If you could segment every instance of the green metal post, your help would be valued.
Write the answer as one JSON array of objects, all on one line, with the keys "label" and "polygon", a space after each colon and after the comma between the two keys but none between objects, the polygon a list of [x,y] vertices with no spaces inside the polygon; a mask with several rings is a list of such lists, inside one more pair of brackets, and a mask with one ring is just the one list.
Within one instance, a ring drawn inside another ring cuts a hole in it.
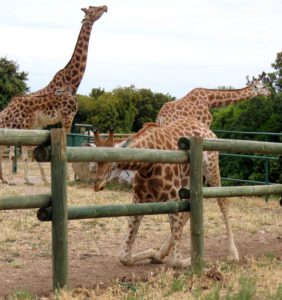
[{"label": "green metal post", "polygon": [[[265,178],[265,184],[268,185],[269,183],[269,161],[266,157],[264,162]],[[265,201],[268,202],[269,197],[267,194],[265,197]],[[268,137],[266,136],[265,135],[265,139],[266,143],[268,141]]]},{"label": "green metal post", "polygon": [[51,129],[51,147],[52,151],[51,156],[51,199],[53,215],[52,216],[52,245],[53,267],[53,291],[67,287],[68,271],[67,226],[67,181],[66,177],[67,173],[66,164],[67,166],[66,153],[66,135],[64,129]]},{"label": "green metal post", "polygon": [[203,268],[203,250],[204,246],[203,227],[203,169],[202,165],[203,155],[203,139],[200,137],[191,137],[190,142],[190,201],[191,221],[190,225],[191,231],[191,260],[192,268],[197,272],[202,272]]}]

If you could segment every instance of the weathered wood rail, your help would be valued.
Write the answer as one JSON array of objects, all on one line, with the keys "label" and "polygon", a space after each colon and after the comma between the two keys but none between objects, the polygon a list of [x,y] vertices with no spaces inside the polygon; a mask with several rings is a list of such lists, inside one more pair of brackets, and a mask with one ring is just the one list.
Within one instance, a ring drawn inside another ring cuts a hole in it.
[{"label": "weathered wood rail", "polygon": [[[20,145],[39,146],[35,151],[35,156],[38,161],[51,161],[51,194],[24,196],[0,196],[0,210],[13,209],[40,208],[38,212],[38,218],[43,221],[52,221],[52,235],[53,289],[57,290],[67,286],[68,279],[67,230],[68,220],[91,218],[113,217],[134,215],[175,213],[185,211],[191,211],[191,254],[192,266],[201,270],[203,266],[203,255],[204,251],[203,236],[204,231],[203,224],[203,198],[228,197],[277,194],[282,195],[282,185],[226,187],[203,187],[202,172],[202,161],[203,151],[228,151],[245,153],[250,152],[255,153],[282,154],[282,143],[276,143],[230,140],[204,140],[198,137],[189,138],[184,137],[179,140],[180,151],[172,151],[149,149],[142,149],[75,147],[66,147],[66,136],[63,129],[54,129],[50,132],[41,130],[18,130],[0,129],[0,144],[7,145]],[[190,163],[190,189],[184,188],[179,191],[180,201],[175,202],[139,204],[72,207],[67,206],[67,189],[66,168],[67,162],[78,162],[80,161],[130,161],[174,163]]]}]

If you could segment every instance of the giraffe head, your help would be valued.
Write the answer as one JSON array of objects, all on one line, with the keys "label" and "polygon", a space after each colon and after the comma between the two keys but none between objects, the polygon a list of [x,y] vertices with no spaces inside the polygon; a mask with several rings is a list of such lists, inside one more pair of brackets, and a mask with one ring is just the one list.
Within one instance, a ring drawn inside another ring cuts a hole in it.
[{"label": "giraffe head", "polygon": [[102,16],[104,12],[107,12],[107,6],[89,6],[89,8],[82,8],[81,10],[86,13],[85,14],[84,18],[82,21],[82,23],[88,23],[92,24],[96,21]]},{"label": "giraffe head", "polygon": [[257,96],[261,95],[266,96],[270,96],[271,94],[270,90],[260,81],[259,80],[255,80],[250,86],[252,93],[254,97]]},{"label": "giraffe head", "polygon": [[[94,190],[97,191],[103,190],[103,189],[105,185],[110,179],[112,177],[112,173],[116,170],[116,164],[111,162],[98,162],[97,165],[95,177],[94,182]],[[96,147],[115,147],[119,145],[125,139],[114,139],[114,132],[112,128],[111,128],[107,139],[101,139],[99,133],[96,129],[94,132],[95,139],[95,143]]]}]

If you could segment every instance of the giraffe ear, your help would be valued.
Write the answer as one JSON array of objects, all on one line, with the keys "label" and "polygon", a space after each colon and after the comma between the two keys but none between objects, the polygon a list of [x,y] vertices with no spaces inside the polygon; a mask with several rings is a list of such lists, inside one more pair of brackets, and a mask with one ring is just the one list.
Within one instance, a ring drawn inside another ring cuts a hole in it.
[{"label": "giraffe ear", "polygon": [[88,10],[87,8],[81,8],[82,11],[86,14],[87,14]]},{"label": "giraffe ear", "polygon": [[95,140],[96,145],[98,141],[98,143],[101,141],[99,133],[99,132],[96,128],[94,129],[93,129]]},{"label": "giraffe ear", "polygon": [[109,130],[109,132],[108,141],[113,142],[114,140],[114,128],[112,125]]}]

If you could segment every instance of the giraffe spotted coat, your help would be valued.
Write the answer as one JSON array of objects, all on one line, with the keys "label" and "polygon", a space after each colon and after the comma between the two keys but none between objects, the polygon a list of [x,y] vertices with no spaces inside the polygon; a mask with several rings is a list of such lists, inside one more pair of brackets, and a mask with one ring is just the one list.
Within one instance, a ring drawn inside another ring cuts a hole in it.
[{"label": "giraffe spotted coat", "polygon": [[[189,184],[189,164],[173,164],[124,162],[114,163],[109,163],[101,162],[97,164],[97,170],[94,188],[97,191],[101,190],[115,169],[134,170],[135,174],[133,182],[133,203],[160,202],[179,200],[178,191],[181,187],[187,187]],[[141,148],[171,150],[178,150],[177,144],[180,137],[200,136],[204,138],[216,138],[212,131],[205,125],[195,120],[178,119],[178,120],[166,126],[160,126],[154,123],[148,123],[138,132],[121,144],[122,147],[129,148]],[[180,251],[181,238],[183,227],[189,218],[189,213],[169,214],[169,219],[171,230],[171,235],[158,250],[152,249],[132,255],[132,250],[139,226],[143,216],[129,217],[128,233],[120,259],[124,265],[130,265],[145,259],[149,259],[161,261],[171,253],[172,261],[169,263],[174,266],[186,267],[191,260],[182,258]],[[220,186],[221,184],[218,163],[218,152],[204,152],[203,159],[203,173],[207,183],[211,186]],[[228,238],[229,255],[232,259],[239,260],[239,255],[234,240],[229,220],[228,211],[229,203],[227,199],[223,198],[217,200],[222,213],[227,232]],[[99,142],[95,144],[99,147]]]},{"label": "giraffe spotted coat", "polygon": [[175,101],[168,102],[163,105],[158,114],[156,122],[161,125],[168,124],[175,121],[180,118],[185,118],[188,120],[192,118],[197,120],[202,123],[210,126],[212,122],[212,116],[210,112],[212,108],[224,106],[230,104],[255,97],[255,96],[262,95],[266,96],[270,95],[270,91],[261,83],[256,81],[249,86],[242,89],[222,90],[198,88],[194,89],[182,98]]}]

